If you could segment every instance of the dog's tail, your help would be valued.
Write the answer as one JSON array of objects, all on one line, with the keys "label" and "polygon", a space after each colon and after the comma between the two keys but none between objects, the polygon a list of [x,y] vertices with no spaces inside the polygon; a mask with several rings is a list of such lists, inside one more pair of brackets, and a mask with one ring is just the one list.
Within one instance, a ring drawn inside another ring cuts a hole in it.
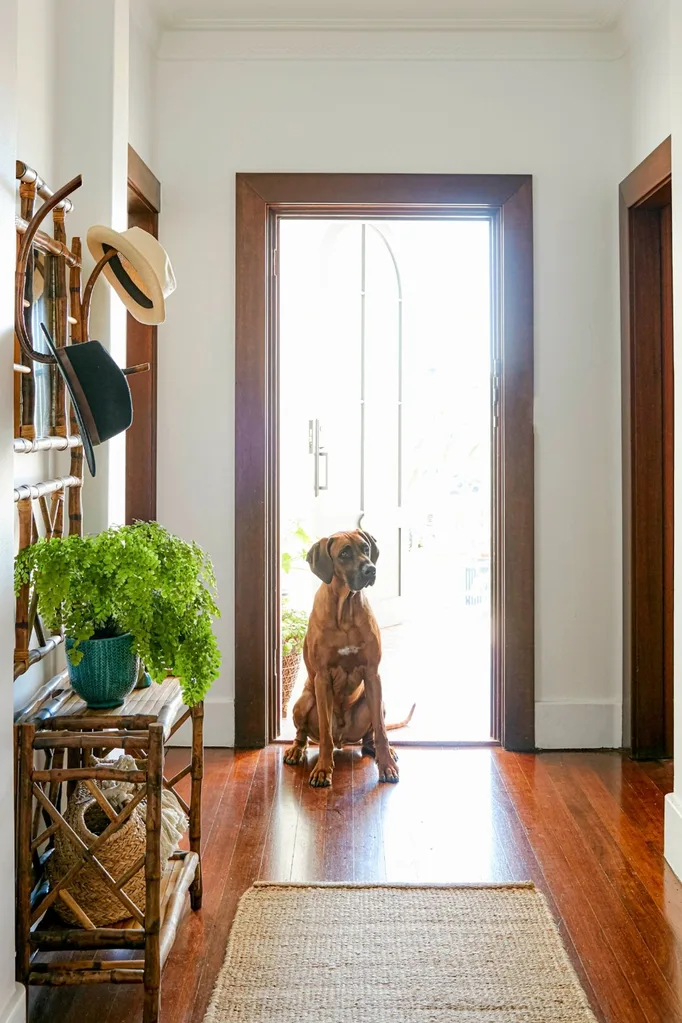
[{"label": "dog's tail", "polygon": [[414,711],[416,707],[416,703],[412,705],[412,706],[406,718],[402,721],[398,723],[386,724],[385,726],[386,730],[397,730],[407,726],[410,722],[412,718]]}]

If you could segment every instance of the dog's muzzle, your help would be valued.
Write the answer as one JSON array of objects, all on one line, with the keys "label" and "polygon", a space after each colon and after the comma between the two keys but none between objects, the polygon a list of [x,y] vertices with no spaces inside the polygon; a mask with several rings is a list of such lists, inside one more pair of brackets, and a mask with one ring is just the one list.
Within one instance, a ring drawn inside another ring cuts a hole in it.
[{"label": "dog's muzzle", "polygon": [[359,569],[356,575],[356,585],[352,588],[357,590],[374,585],[376,578],[376,568],[371,562],[365,562]]}]

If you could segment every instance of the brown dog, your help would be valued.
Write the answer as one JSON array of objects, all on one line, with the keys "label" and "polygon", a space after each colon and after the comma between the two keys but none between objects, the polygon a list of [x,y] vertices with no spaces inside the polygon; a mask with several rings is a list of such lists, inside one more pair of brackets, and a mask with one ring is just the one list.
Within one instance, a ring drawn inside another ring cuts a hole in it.
[{"label": "brown dog", "polygon": [[[359,530],[335,534],[316,543],[308,553],[307,560],[312,570],[323,582],[316,594],[302,653],[308,674],[303,693],[293,708],[293,720],[297,730],[294,744],[285,751],[284,759],[287,764],[295,765],[305,761],[308,737],[319,743],[319,757],[310,777],[310,785],[321,787],[332,785],[333,749],[361,741],[363,752],[376,756],[380,781],[396,783],[398,779],[397,756],[389,744],[385,722],[379,666],[381,655],[380,631],[364,592],[365,588],[374,584],[379,551],[374,537]],[[413,708],[407,720],[396,727],[408,724]]]}]

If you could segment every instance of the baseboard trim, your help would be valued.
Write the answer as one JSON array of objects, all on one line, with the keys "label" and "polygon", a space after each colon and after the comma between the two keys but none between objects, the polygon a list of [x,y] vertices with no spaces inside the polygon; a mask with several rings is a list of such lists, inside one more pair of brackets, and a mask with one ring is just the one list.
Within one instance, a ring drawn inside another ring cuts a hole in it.
[{"label": "baseboard trim", "polygon": [[[538,701],[535,708],[536,749],[557,750],[618,749],[622,747],[622,711],[620,703],[606,702]],[[204,746],[221,748],[234,746],[234,698],[211,697],[210,693],[205,705],[204,728]],[[191,727],[186,723],[173,738],[172,746],[191,746]]]},{"label": "baseboard trim", "polygon": [[541,749],[617,749],[622,747],[622,711],[620,703],[604,701],[585,702],[565,701],[540,701],[536,703],[536,748]]},{"label": "baseboard trim", "polygon": [[[234,747],[234,698],[213,698],[209,695],[204,706],[204,747]],[[191,746],[191,724],[188,720],[173,737],[170,745],[181,747]]]},{"label": "baseboard trim", "polygon": [[21,984],[16,982],[14,991],[5,1007],[0,1019],[0,1023],[25,1023],[26,1017],[26,988]]},{"label": "baseboard trim", "polygon": [[666,860],[675,874],[682,880],[682,804],[674,792],[668,794],[665,799],[664,824],[664,855]]}]

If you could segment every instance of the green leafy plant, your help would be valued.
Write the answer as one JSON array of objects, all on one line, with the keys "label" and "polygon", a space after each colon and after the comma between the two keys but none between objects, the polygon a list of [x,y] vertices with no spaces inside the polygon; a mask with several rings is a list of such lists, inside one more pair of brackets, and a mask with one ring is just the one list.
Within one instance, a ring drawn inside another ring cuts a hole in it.
[{"label": "green leafy plant", "polygon": [[302,651],[304,640],[308,625],[308,615],[291,607],[287,599],[282,601],[281,628],[282,652],[284,656]]},{"label": "green leafy plant", "polygon": [[138,522],[131,526],[113,527],[93,536],[43,539],[19,552],[15,562],[15,585],[17,592],[24,583],[33,582],[38,598],[38,608],[47,625],[55,631],[62,627],[75,644],[68,656],[75,665],[84,656],[78,645],[88,639],[132,633],[136,650],[153,680],[160,683],[170,674],[178,677],[187,707],[201,701],[219,672],[220,656],[213,630],[213,618],[220,616],[215,601],[215,577],[210,559],[196,543],[187,543],[156,523]]},{"label": "green leafy plant", "polygon": [[283,537],[283,550],[281,556],[281,563],[282,571],[288,575],[296,561],[300,560],[305,561],[308,551],[312,544],[312,540],[300,523],[296,523],[290,530],[288,534]]}]

